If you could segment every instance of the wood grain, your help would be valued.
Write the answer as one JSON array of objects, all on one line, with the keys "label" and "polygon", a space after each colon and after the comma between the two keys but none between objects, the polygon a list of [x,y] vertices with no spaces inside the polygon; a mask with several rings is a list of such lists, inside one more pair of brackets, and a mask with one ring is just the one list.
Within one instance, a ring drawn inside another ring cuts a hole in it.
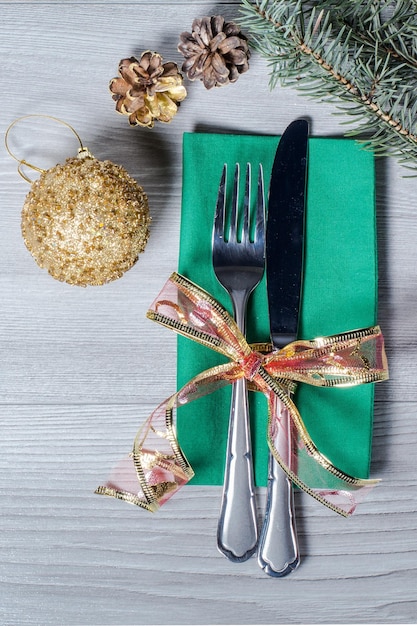
[{"label": "wood grain", "polygon": [[[5,625],[254,624],[415,623],[417,612],[417,444],[416,211],[417,182],[391,158],[377,161],[377,215],[379,258],[379,321],[386,337],[392,379],[377,387],[372,474],[384,479],[351,520],[340,519],[298,492],[296,499],[302,566],[286,580],[265,578],[254,560],[236,566],[218,553],[214,542],[221,489],[214,487],[187,487],[156,515],[92,494],[116,460],[129,451],[134,434],[153,406],[175,390],[175,337],[145,319],[146,309],[177,263],[181,197],[181,140],[184,131],[204,130],[279,134],[296,116],[309,116],[314,136],[341,136],[343,116],[334,116],[335,107],[310,100],[289,89],[269,90],[267,64],[254,54],[250,71],[233,86],[207,92],[200,83],[188,84],[189,95],[172,124],[151,130],[129,128],[125,119],[117,115],[106,87],[121,58],[149,49],[158,50],[166,60],[182,61],[176,49],[179,33],[190,28],[193,18],[218,12],[235,19],[239,2],[52,1],[30,2],[0,2],[1,133],[18,116],[36,112],[55,115],[72,124],[95,156],[124,165],[148,193],[153,217],[152,237],[138,264],[120,280],[101,288],[81,289],[56,282],[35,265],[20,237],[20,211],[29,186],[17,175],[16,166],[3,148],[0,153],[1,242],[0,285],[2,371],[0,379],[0,622]],[[26,129],[14,146],[46,168],[74,153],[74,139],[60,127]],[[259,514],[266,494],[259,489]]]}]

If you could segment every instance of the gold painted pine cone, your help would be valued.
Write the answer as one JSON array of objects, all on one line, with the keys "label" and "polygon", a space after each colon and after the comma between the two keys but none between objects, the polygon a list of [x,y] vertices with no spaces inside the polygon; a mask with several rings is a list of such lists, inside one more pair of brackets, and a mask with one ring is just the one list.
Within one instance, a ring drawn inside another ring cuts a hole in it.
[{"label": "gold painted pine cone", "polygon": [[109,87],[116,104],[116,110],[120,113],[129,117],[129,123],[134,126],[139,125],[152,128],[156,120],[162,122],[169,123],[177,112],[179,103],[185,99],[187,93],[183,83],[183,78],[178,69],[177,64],[173,62],[163,63],[162,56],[155,52],[145,51],[139,60],[134,57],[121,60],[119,64],[119,77],[113,78],[110,82]]},{"label": "gold painted pine cone", "polygon": [[250,55],[247,39],[241,32],[238,26],[232,22],[226,22],[222,16],[212,16],[193,20],[192,33],[184,32],[180,35],[180,42],[177,49],[186,57],[181,69],[191,81],[198,79],[202,80],[206,88],[218,87],[236,82],[240,75],[248,70],[249,66],[248,62]]}]

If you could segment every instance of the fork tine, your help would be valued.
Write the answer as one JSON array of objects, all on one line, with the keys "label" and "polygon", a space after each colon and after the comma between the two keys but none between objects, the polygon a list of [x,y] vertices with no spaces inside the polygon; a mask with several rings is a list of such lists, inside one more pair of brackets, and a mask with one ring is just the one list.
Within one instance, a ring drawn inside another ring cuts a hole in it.
[{"label": "fork tine", "polygon": [[226,184],[227,168],[226,163],[223,168],[222,174],[219,187],[216,206],[213,229],[213,241],[221,239],[224,240],[225,216],[226,205],[225,200],[225,190]]},{"label": "fork tine", "polygon": [[255,222],[254,243],[260,243],[264,241],[265,237],[265,199],[264,192],[263,171],[262,164],[259,164],[258,184],[257,191],[257,197]]},{"label": "fork tine", "polygon": [[238,216],[239,212],[238,210],[239,188],[239,180],[240,168],[238,162],[235,167],[235,168],[232,197],[232,203],[230,219],[230,230],[229,234],[228,241],[233,242],[237,242]]},{"label": "fork tine", "polygon": [[241,239],[242,243],[249,243],[250,239],[250,211],[251,189],[251,167],[250,163],[247,163],[246,170],[245,188],[244,201],[243,218],[242,231],[242,237]]}]

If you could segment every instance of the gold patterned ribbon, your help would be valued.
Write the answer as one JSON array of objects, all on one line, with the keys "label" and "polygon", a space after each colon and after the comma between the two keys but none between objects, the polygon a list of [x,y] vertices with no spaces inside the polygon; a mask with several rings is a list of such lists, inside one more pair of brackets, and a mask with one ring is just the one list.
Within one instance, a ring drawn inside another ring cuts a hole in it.
[{"label": "gold patterned ribbon", "polygon": [[[290,479],[299,487],[320,502],[343,516],[350,515],[369,490],[379,481],[350,476],[334,465],[314,444],[291,397],[291,393],[298,382],[323,387],[343,387],[377,382],[388,379],[388,370],[382,333],[377,326],[307,341],[295,341],[278,351],[272,351],[269,344],[248,344],[229,313],[208,293],[181,275],[173,273],[147,313],[147,317],[228,357],[229,362],[201,372],[156,408],[137,434],[131,454],[116,466],[106,485],[98,488],[95,493],[113,496],[154,512],[195,475],[183,452],[176,437],[174,423],[174,409],[244,377],[248,380],[249,388],[264,393],[268,402],[267,443],[275,459]],[[289,461],[287,451],[280,453],[280,442],[288,439],[282,434],[286,421],[279,418],[284,407],[288,412],[292,422],[293,442]]]}]

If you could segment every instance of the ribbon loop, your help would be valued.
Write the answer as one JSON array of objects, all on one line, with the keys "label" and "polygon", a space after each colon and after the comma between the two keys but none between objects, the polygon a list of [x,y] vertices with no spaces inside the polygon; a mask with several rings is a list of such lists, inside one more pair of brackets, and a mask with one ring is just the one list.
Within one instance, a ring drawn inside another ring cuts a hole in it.
[{"label": "ribbon loop", "polygon": [[[230,362],[202,372],[155,409],[136,436],[132,454],[116,468],[106,485],[98,488],[96,493],[112,496],[154,511],[193,477],[194,473],[183,453],[176,437],[174,425],[174,409],[243,377],[249,381],[251,388],[266,394],[269,412],[267,442],[272,454],[289,478],[298,486],[321,503],[343,516],[351,515],[359,502],[378,481],[354,477],[345,473],[324,456],[313,442],[291,397],[290,391],[299,382],[322,387],[343,387],[383,381],[389,377],[382,332],[378,326],[353,331],[333,336],[293,342],[279,351],[261,352],[261,344],[249,345],[228,312],[209,293],[174,272],[148,311],[149,318],[229,357]],[[280,415],[285,408],[289,414],[293,436],[291,450],[281,454],[278,441],[283,439]],[[305,477],[305,465],[309,468]]]}]

